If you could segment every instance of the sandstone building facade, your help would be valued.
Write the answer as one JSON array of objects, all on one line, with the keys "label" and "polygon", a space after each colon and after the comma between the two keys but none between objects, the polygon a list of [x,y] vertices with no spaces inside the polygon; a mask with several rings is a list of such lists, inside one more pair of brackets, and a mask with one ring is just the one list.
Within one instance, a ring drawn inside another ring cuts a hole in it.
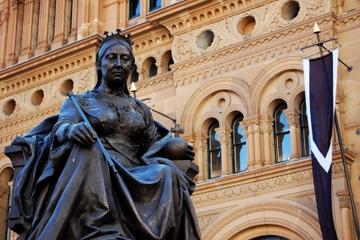
[{"label": "sandstone building facade", "polygon": [[[197,178],[198,186],[193,198],[202,232],[203,239],[269,239],[273,235],[280,239],[322,239],[317,217],[307,136],[303,80],[302,57],[316,54],[317,48],[303,52],[299,49],[316,42],[312,27],[316,21],[322,30],[321,37],[324,41],[337,35],[338,43],[329,43],[328,48],[341,44],[340,58],[354,68],[351,73],[339,64],[338,86],[336,103],[357,209],[360,210],[360,136],[355,133],[360,127],[360,1],[354,0],[132,0],[0,0],[0,239],[13,239],[15,234],[7,231],[5,221],[11,184],[12,168],[10,160],[4,155],[4,148],[18,135],[23,134],[46,117],[57,113],[68,91],[83,92],[93,87],[96,81],[95,56],[99,40],[103,32],[120,28],[132,35],[137,68],[132,78],[138,89],[137,96],[155,109],[177,119],[186,132],[182,136],[193,144],[200,172]],[[335,136],[333,158],[333,208],[335,224],[339,239],[355,239],[354,229],[337,138]],[[154,112],[154,118],[171,128],[172,122]]]}]

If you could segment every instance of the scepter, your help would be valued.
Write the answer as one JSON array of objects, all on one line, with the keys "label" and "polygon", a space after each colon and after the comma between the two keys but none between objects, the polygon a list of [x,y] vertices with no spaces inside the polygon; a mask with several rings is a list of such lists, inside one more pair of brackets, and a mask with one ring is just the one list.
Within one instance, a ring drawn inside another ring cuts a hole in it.
[{"label": "scepter", "polygon": [[[95,136],[96,142],[96,143],[99,147],[109,165],[115,174],[118,174],[118,172],[113,161],[111,157],[106,150],[104,146],[100,140],[100,139],[97,135]],[[77,100],[73,94],[72,92],[68,92],[67,94],[69,98],[75,106],[84,122],[88,124],[92,130],[94,130],[93,129],[90,123],[80,106]]]}]

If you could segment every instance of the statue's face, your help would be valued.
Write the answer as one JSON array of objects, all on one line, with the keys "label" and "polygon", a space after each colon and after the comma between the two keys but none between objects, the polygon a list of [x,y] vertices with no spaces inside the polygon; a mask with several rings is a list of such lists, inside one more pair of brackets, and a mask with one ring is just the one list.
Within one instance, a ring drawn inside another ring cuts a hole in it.
[{"label": "statue's face", "polygon": [[100,68],[102,73],[102,80],[108,88],[115,89],[119,89],[123,87],[132,71],[133,65],[132,55],[130,53],[127,47],[121,44],[117,44],[108,48],[103,56],[101,60]]}]

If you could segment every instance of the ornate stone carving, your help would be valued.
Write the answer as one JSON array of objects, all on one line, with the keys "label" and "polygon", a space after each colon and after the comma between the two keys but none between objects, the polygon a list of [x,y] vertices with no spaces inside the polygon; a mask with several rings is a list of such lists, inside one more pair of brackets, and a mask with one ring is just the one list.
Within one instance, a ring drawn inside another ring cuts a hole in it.
[{"label": "ornate stone carving", "polygon": [[340,208],[350,208],[350,201],[349,194],[346,192],[340,192],[336,194],[338,198],[339,202]]},{"label": "ornate stone carving", "polygon": [[198,221],[200,228],[201,231],[205,230],[209,224],[215,220],[221,213],[217,213],[219,212],[210,214],[204,215],[202,215],[198,217]]},{"label": "ornate stone carving", "polygon": [[317,212],[316,202],[316,198],[314,192],[312,191],[310,192],[302,192],[294,194],[283,196],[279,197],[282,198],[287,199],[298,203],[302,205],[311,209],[312,211]]},{"label": "ornate stone carving", "polygon": [[296,110],[292,110],[288,109],[290,110],[285,110],[285,113],[286,119],[289,125],[294,127],[298,127],[299,123],[299,116],[300,116],[298,111]]},{"label": "ornate stone carving", "polygon": [[219,136],[220,142],[226,144],[230,144],[231,140],[231,130],[223,128],[219,128],[215,130],[216,132]]},{"label": "ornate stone carving", "polygon": [[[310,184],[313,180],[311,167],[309,165],[309,168],[276,176],[272,175],[268,175],[264,178],[255,179],[251,181],[236,181],[236,183],[229,185],[216,185],[216,188],[195,192],[192,198],[195,205],[198,207],[224,201],[229,201],[234,199],[245,198],[251,196],[263,194],[269,192],[273,192],[281,189],[290,188],[305,184]],[[295,195],[290,198],[299,202],[310,204],[313,200],[312,197],[307,194],[301,195]],[[340,162],[335,162],[333,165],[333,178],[342,177],[343,173]],[[338,171],[335,174],[334,169]]]},{"label": "ornate stone carving", "polygon": [[267,134],[273,131],[273,122],[270,120],[261,120],[260,123],[260,129],[262,134]]}]

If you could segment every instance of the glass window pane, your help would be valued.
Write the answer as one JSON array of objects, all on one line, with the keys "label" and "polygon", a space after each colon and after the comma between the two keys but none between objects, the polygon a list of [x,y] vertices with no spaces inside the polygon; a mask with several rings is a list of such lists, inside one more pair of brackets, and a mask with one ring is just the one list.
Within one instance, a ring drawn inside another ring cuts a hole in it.
[{"label": "glass window pane", "polygon": [[283,134],[279,135],[276,137],[277,155],[278,159],[277,157],[278,162],[290,160],[291,152],[290,134],[288,132],[287,134]]},{"label": "glass window pane", "polygon": [[246,145],[242,145],[242,147],[240,151],[240,171],[243,171],[247,169],[247,163],[248,165],[247,158],[247,150]]},{"label": "glass window pane", "polygon": [[289,128],[284,111],[282,110],[286,109],[286,105],[285,104],[281,104],[276,110],[274,115],[275,121],[275,133],[281,133],[289,130]]},{"label": "glass window pane", "polygon": [[303,101],[300,106],[301,112],[300,116],[301,134],[302,152],[302,156],[307,156],[310,154],[309,143],[309,133],[307,119],[306,109],[306,105],[305,101]]},{"label": "glass window pane", "polygon": [[161,0],[150,0],[149,5],[149,11],[152,11],[156,9],[161,8]]},{"label": "glass window pane", "polygon": [[208,140],[209,166],[209,176],[210,178],[215,177],[217,177],[221,175],[221,148],[219,135],[216,131],[216,129],[220,126],[217,122],[210,126],[208,133],[208,137],[209,136]]},{"label": "glass window pane", "polygon": [[138,0],[130,0],[129,5],[129,18],[131,18],[135,17],[140,16],[140,1]]},{"label": "glass window pane", "polygon": [[211,152],[211,165],[210,177],[217,177],[221,175],[221,152],[222,151],[219,150]]},{"label": "glass window pane", "polygon": [[153,63],[150,65],[149,76],[150,77],[152,77],[157,75],[157,71],[158,71],[157,67],[155,63]]}]

